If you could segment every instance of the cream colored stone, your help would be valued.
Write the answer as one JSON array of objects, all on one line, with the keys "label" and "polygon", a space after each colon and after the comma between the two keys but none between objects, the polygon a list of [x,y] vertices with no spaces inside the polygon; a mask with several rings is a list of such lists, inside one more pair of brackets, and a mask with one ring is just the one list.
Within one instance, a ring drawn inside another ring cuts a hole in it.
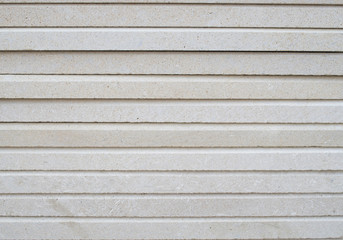
[{"label": "cream colored stone", "polygon": [[54,196],[14,196],[8,197],[4,196],[0,196],[0,216],[9,216],[70,217],[256,217],[261,217],[265,216],[269,217],[298,216],[341,216],[343,213],[343,196],[328,195],[288,197],[284,195],[271,197],[257,196],[232,196],[228,195],[220,196],[213,196],[209,195],[195,196],[190,195],[184,196],[120,196],[107,195],[103,196],[94,195],[82,196]]},{"label": "cream colored stone", "polygon": [[343,75],[343,53],[275,53],[253,52],[3,52],[0,56],[0,74],[146,74],[209,75],[209,74],[216,75]]},{"label": "cream colored stone", "polygon": [[309,101],[305,102],[301,101],[248,101],[244,100],[214,101],[195,100],[191,101],[169,100],[141,100],[137,101],[107,100],[18,100],[0,100],[0,122],[112,122],[173,123],[288,123],[343,123],[343,101]]},{"label": "cream colored stone", "polygon": [[237,172],[210,173],[206,172],[202,173],[159,172],[155,173],[147,172],[135,172],[131,173],[123,172],[99,172],[32,172],[24,173],[12,172],[0,174],[0,193],[3,194],[61,194],[74,194],[79,193],[96,194],[115,193],[134,194],[198,194],[209,193],[213,194],[232,193],[267,193],[271,194],[276,193],[342,193],[343,189],[343,174],[327,173],[263,173],[259,172],[255,173]]},{"label": "cream colored stone", "polygon": [[20,51],[33,50],[37,51],[41,50],[46,51],[112,51],[125,50],[148,51],[302,51],[317,51],[321,52],[330,51],[342,51],[343,47],[343,31],[339,30],[301,30],[235,29],[192,29],[188,28],[178,29],[46,29],[33,29],[0,29],[0,51]]},{"label": "cream colored stone", "polygon": [[49,4],[36,4],[22,5],[15,4],[11,5],[0,5],[0,27],[76,27],[80,26],[85,27],[204,27],[275,28],[343,28],[343,6],[317,6],[263,5],[259,6],[233,5],[186,4],[75,4],[67,5]]},{"label": "cream colored stone", "polygon": [[194,149],[185,148],[163,149],[146,149],[142,148],[124,149],[98,149],[94,148],[82,149],[44,149],[42,148],[24,149],[0,148],[0,169],[7,171],[89,171],[194,171],[296,171],[343,171],[343,149],[325,148],[264,148],[260,149],[252,148],[228,148],[224,149],[220,148]]},{"label": "cream colored stone", "polygon": [[0,0],[0,239],[76,239],[132,239],[233,239],[341,239],[343,235],[343,101],[343,0],[89,0]]},{"label": "cream colored stone", "polygon": [[330,218],[320,218],[316,219],[298,218],[291,221],[289,218],[263,219],[250,218],[246,219],[172,219],[108,219],[100,218],[82,219],[78,218],[74,219],[67,218],[57,219],[43,219],[35,221],[29,218],[16,221],[6,218],[0,220],[0,239],[20,239],[54,239],[58,240],[83,239],[91,240],[96,239],[104,239],[108,240],[117,239],[129,240],[142,239],[175,239],[179,240],[186,239],[264,239],[284,239],[288,238],[295,239],[339,239],[342,235],[343,223],[340,219]]},{"label": "cream colored stone", "polygon": [[0,145],[4,147],[343,147],[343,124],[306,124],[308,125],[300,124],[136,124],[76,123],[72,124],[62,123],[0,123]]},{"label": "cream colored stone", "polygon": [[270,76],[157,76],[111,75],[103,76],[82,75],[84,76],[70,75],[0,75],[0,97],[13,99],[16,98],[32,98],[57,99],[61,98],[70,99],[78,98],[87,99],[195,99],[343,99],[343,77],[338,77]]}]

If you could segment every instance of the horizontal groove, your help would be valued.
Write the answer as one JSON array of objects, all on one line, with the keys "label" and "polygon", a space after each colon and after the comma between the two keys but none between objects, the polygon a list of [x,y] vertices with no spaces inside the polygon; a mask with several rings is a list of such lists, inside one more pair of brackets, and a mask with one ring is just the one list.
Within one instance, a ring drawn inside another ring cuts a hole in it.
[{"label": "horizontal groove", "polygon": [[[306,54],[314,56],[327,55],[342,55],[341,51],[281,51],[269,51],[265,50],[257,51],[245,51],[241,50],[223,51],[213,51],[211,50],[207,51],[191,50],[187,51],[177,50],[178,51],[170,50],[148,50],[150,51],[142,50],[92,50],[65,50],[61,51],[57,50],[48,50],[32,51],[29,49],[22,50],[0,50],[0,53],[4,55],[12,54],[37,55],[54,54],[59,55],[80,54],[84,55],[91,54],[89,55],[114,54],[125,54],[132,55],[136,54],[159,55],[169,54],[174,55],[193,55],[191,54],[206,55],[236,54],[247,55],[278,55],[296,55],[294,56],[306,55]],[[192,76],[225,76],[229,75],[234,76],[259,76],[263,75],[268,76],[286,76],[295,77],[293,76],[316,77],[324,76],[333,77],[341,77],[341,75],[310,75],[294,74],[289,75],[275,74],[263,74],[265,73],[258,74],[248,75],[244,73],[240,74],[203,74],[199,73],[191,74],[186,73],[182,74],[172,74],[164,73],[152,74],[137,73],[139,74],[131,73],[84,73],[53,73],[49,74],[31,73],[33,74],[17,73],[12,74],[10,73],[0,73],[0,75],[86,75],[147,75],[151,75],[155,76],[157,75],[178,76],[182,75],[187,76],[191,75]]]},{"label": "horizontal groove", "polygon": [[101,197],[108,198],[118,197],[127,198],[187,198],[247,198],[290,198],[306,197],[310,198],[315,197],[343,197],[343,193],[335,192],[305,193],[293,193],[289,192],[289,193],[228,193],[0,193],[0,198],[14,198],[21,197],[34,198],[38,197],[47,198],[57,198],[61,197],[70,198],[98,198],[96,197],[103,198]]},{"label": "horizontal groove", "polygon": [[[278,75],[256,75],[252,76],[246,75],[232,75],[228,74],[224,75],[214,75],[194,74],[190,76],[189,74],[182,75],[160,74],[149,75],[131,74],[0,74],[0,81],[9,81],[8,77],[9,78],[14,77],[16,81],[20,82],[31,81],[35,80],[40,82],[49,81],[53,81],[65,80],[65,78],[71,78],[70,81],[80,81],[84,78],[89,78],[85,81],[95,80],[100,77],[102,81],[110,81],[114,80],[133,82],[145,81],[149,82],[159,80],[155,78],[165,78],[169,80],[167,81],[180,82],[186,81],[205,82],[210,79],[215,82],[246,81],[248,82],[255,79],[258,81],[283,81],[288,80],[295,81],[326,80],[341,81],[343,80],[343,76],[334,76],[330,75],[324,76],[318,76],[314,75],[312,76],[294,75],[290,76]],[[41,79],[43,76],[46,80]],[[49,79],[49,77],[53,78],[55,79]]]},{"label": "horizontal groove", "polygon": [[[28,31],[31,29],[38,29],[42,30],[47,29],[52,29],[56,30],[61,29],[78,29],[76,30],[90,29],[140,29],[142,30],[147,28],[152,29],[181,29],[185,30],[190,29],[199,29],[208,30],[219,29],[217,30],[224,29],[240,29],[244,30],[245,29],[249,30],[249,29],[272,30],[314,30],[312,31],[319,30],[317,31],[326,30],[328,31],[333,30],[333,31],[338,30],[338,31],[343,30],[343,27],[339,27],[333,28],[325,27],[321,28],[311,27],[303,28],[305,27],[231,27],[214,27],[210,26],[208,27],[204,26],[198,27],[192,26],[186,27],[188,26],[165,26],[161,27],[157,26],[156,27],[152,26],[147,27],[143,26],[114,26],[116,27],[110,26],[106,27],[106,26],[64,26],[47,26],[49,27],[41,26],[0,26],[0,30],[3,29],[13,30],[18,29],[27,29]],[[342,6],[343,8],[343,5],[339,5]],[[1,7],[1,2],[0,5]]]},{"label": "horizontal groove", "polygon": [[191,174],[213,175],[228,174],[226,175],[243,174],[255,175],[262,174],[270,175],[277,174],[283,175],[288,174],[303,174],[307,175],[312,174],[326,174],[330,175],[335,174],[342,174],[343,170],[272,170],[274,169],[268,170],[6,170],[0,169],[0,175],[26,175],[30,174],[35,175],[39,175],[43,173],[54,175],[55,174],[71,174],[69,175],[76,174],[92,175],[97,174],[101,175],[122,174],[137,174],[141,175],[150,174],[174,174],[193,175]]},{"label": "horizontal groove", "polygon": [[319,102],[322,101],[339,101],[343,100],[343,98],[307,98],[309,99],[303,98],[296,98],[292,99],[288,98],[223,98],[217,97],[219,98],[207,98],[205,97],[201,98],[187,97],[177,98],[179,97],[171,98],[173,97],[168,98],[158,97],[160,98],[148,97],[130,97],[126,98],[108,97],[99,97],[95,98],[89,97],[90,98],[80,97],[59,97],[43,98],[34,96],[32,97],[3,97],[2,98],[0,94],[0,101],[8,101],[6,100],[15,101],[58,101],[64,101],[68,102],[73,101],[99,101],[129,101],[145,101],[176,101],[174,102],[181,101],[190,101],[188,102],[197,101],[209,101],[209,105],[213,100],[213,102],[218,101],[243,101],[241,102],[248,101],[256,101],[258,104],[258,101],[264,102],[271,101],[275,101],[277,104],[283,102],[283,101],[296,102],[298,101],[300,106],[302,103],[305,105],[307,101]]},{"label": "horizontal groove", "polygon": [[[0,102],[6,101],[15,103],[16,101],[24,103],[29,102],[34,103],[39,101],[46,102],[51,102],[61,103],[65,102],[65,103],[100,102],[108,103],[113,102],[124,103],[131,104],[136,102],[143,105],[147,102],[159,104],[159,103],[163,104],[164,102],[177,103],[185,102],[186,103],[203,103],[210,105],[222,102],[225,104],[224,102],[231,103],[240,102],[244,104],[246,102],[266,103],[266,104],[274,102],[277,104],[281,103],[290,104],[294,104],[305,105],[308,101],[313,103],[315,105],[320,105],[320,102],[324,102],[323,107],[326,103],[337,102],[339,106],[339,102],[343,100],[343,99],[337,98],[327,98],[319,99],[321,98],[300,99],[296,98],[292,99],[282,98],[277,99],[273,98],[208,98],[162,98],[164,97],[156,98],[115,98],[117,97],[109,98],[111,97],[103,98],[89,98],[81,97],[83,98],[67,97],[53,97],[49,98],[31,97],[12,97],[14,98],[2,97],[0,95]],[[0,84],[1,86],[1,79]]]},{"label": "horizontal groove", "polygon": [[180,105],[184,106],[197,104],[207,106],[220,105],[218,106],[227,105],[242,105],[247,106],[264,105],[269,106],[267,105],[285,106],[291,105],[298,106],[339,106],[343,105],[343,99],[339,100],[329,99],[317,100],[311,99],[308,100],[304,99],[258,99],[254,100],[250,99],[183,99],[71,99],[54,99],[45,98],[43,99],[0,99],[0,104],[9,104],[14,105],[18,103],[37,104],[48,104],[46,103],[53,104],[55,103],[60,104],[73,104],[71,103],[80,104],[95,104],[99,103],[108,105],[115,104],[115,106],[128,105],[132,104],[135,105],[150,105],[148,106],[161,105],[165,106],[174,105]]},{"label": "horizontal groove", "polygon": [[85,27],[79,28],[75,27],[46,27],[42,28],[38,27],[25,28],[21,27],[0,27],[0,33],[9,33],[26,32],[33,33],[37,32],[60,33],[64,31],[68,33],[79,32],[91,32],[113,32],[117,33],[128,32],[136,33],[145,32],[176,32],[174,33],[181,32],[181,33],[188,32],[223,33],[227,32],[240,33],[251,33],[265,33],[263,32],[272,33],[337,33],[343,33],[343,29],[333,28],[317,28],[319,29],[311,28],[279,28],[249,27],[224,27],[220,28],[210,27],[187,27],[185,30],[185,27],[128,27],[127,29],[123,27]]},{"label": "horizontal groove", "polygon": [[295,6],[339,6],[343,5],[340,0],[324,1],[320,0],[312,1],[296,1],[288,0],[284,1],[276,0],[278,1],[264,0],[255,1],[247,0],[189,0],[174,0],[170,1],[166,0],[154,0],[150,1],[144,0],[104,0],[100,1],[92,0],[82,0],[84,1],[76,0],[51,0],[47,1],[37,0],[1,0],[0,4],[9,4],[13,5],[18,4],[30,4],[34,5],[47,4],[47,5],[62,4],[70,5],[75,4],[168,4],[193,5],[197,4],[204,5],[240,5],[244,6],[248,5],[257,6],[263,5],[261,6],[280,6],[278,5]]},{"label": "horizontal groove", "polygon": [[135,146],[127,147],[120,147],[111,146],[107,147],[101,146],[34,146],[36,147],[30,146],[0,146],[0,151],[3,149],[13,151],[21,150],[26,151],[35,151],[35,149],[41,149],[42,151],[49,150],[54,150],[67,151],[74,150],[81,151],[88,150],[94,151],[92,150],[98,151],[114,149],[125,151],[127,150],[132,151],[139,149],[144,151],[157,150],[168,150],[172,151],[176,149],[179,150],[179,149],[194,150],[194,151],[211,149],[215,151],[225,149],[229,150],[234,149],[245,151],[247,149],[258,149],[263,151],[264,149],[270,150],[274,150],[283,149],[291,151],[294,150],[301,150],[305,148],[313,149],[318,150],[341,150],[343,147],[333,146],[227,146],[223,147],[221,146],[217,146],[213,147],[213,146],[208,147],[202,146],[143,146],[133,147]]},{"label": "horizontal groove", "polygon": [[239,217],[235,216],[229,217],[231,216],[224,217],[208,216],[195,216],[181,217],[177,216],[173,217],[167,216],[169,217],[143,217],[139,216],[131,217],[114,217],[108,216],[110,217],[96,216],[76,216],[78,217],[70,216],[32,216],[0,216],[0,224],[3,218],[8,219],[8,218],[19,219],[31,219],[31,218],[39,220],[42,218],[45,219],[54,219],[54,218],[58,219],[62,218],[63,220],[67,219],[71,220],[78,219],[99,219],[104,220],[102,219],[131,220],[148,220],[146,221],[155,220],[189,220],[193,219],[196,220],[200,219],[203,220],[207,219],[212,221],[216,219],[217,220],[231,220],[229,219],[235,220],[238,218],[239,220],[244,219],[248,220],[257,219],[265,219],[263,220],[272,219],[272,220],[279,219],[288,219],[286,220],[295,219],[303,219],[324,218],[330,218],[330,220],[343,219],[343,216],[339,215],[332,216],[328,214],[329,215],[313,216],[287,216],[289,215],[275,217],[271,216],[263,216],[247,217],[241,216]]},{"label": "horizontal groove", "polygon": [[343,148],[328,148],[324,147],[320,148],[303,147],[293,148],[282,148],[278,147],[270,148],[266,147],[261,149],[262,148],[253,148],[249,147],[243,148],[214,148],[179,148],[162,148],[164,147],[156,148],[123,148],[90,148],[92,147],[84,148],[72,148],[74,147],[66,148],[51,148],[53,147],[41,148],[37,147],[32,149],[16,147],[0,147],[0,153],[64,153],[87,153],[91,154],[104,153],[124,153],[131,154],[138,153],[138,154],[151,153],[193,153],[209,154],[218,153],[282,153],[343,153]]},{"label": "horizontal groove", "polygon": [[[268,53],[273,54],[333,54],[342,54],[343,50],[327,51],[280,51],[276,50],[270,51],[263,50],[259,51],[243,50],[234,51],[218,50],[158,50],[149,51],[139,50],[81,50],[61,50],[43,50],[33,51],[29,49],[25,49],[23,50],[9,50],[11,51],[4,50],[0,50],[0,53],[15,53],[19,54],[23,53],[42,54],[49,53],[74,54],[72,53],[79,54],[86,53],[93,54],[122,53],[134,54],[137,53],[160,54],[167,53],[177,53],[190,54],[194,53],[213,54],[228,53],[237,54],[241,53],[252,54],[264,54]],[[156,73],[158,74],[150,73],[134,73],[131,75],[159,75],[164,73]],[[340,72],[339,74],[334,74],[312,75],[315,76],[336,76],[338,77],[343,76]],[[109,73],[109,75],[126,75],[131,73],[113,73]],[[203,75],[223,76],[227,74],[215,74],[209,73]],[[0,75],[16,75],[16,73],[8,73],[5,72]],[[97,75],[97,73],[92,73],[88,74],[86,73],[78,75]],[[187,73],[177,74],[172,73],[171,75],[187,75]],[[21,73],[17,75],[30,75],[30,73]],[[247,76],[256,76],[260,74],[247,74]],[[45,75],[45,74],[34,73],[31,75]],[[66,73],[66,75],[77,75],[79,74]],[[51,73],[47,73],[46,75],[53,75],[56,73]],[[57,73],[55,75],[65,75],[62,73]],[[293,76],[293,74],[282,75],[285,76]],[[245,73],[242,73],[235,76],[245,75]],[[197,74],[189,74],[189,76],[199,75]],[[313,76],[305,74],[301,76]],[[99,73],[99,75],[105,74],[107,73]]]},{"label": "horizontal groove", "polygon": [[250,77],[267,76],[272,76],[293,77],[297,76],[306,77],[333,77],[338,78],[343,77],[343,74],[338,74],[310,75],[293,74],[291,75],[273,74],[267,75],[269,74],[255,74],[251,75],[241,74],[122,74],[118,73],[114,74],[108,73],[101,73],[103,74],[97,73],[0,73],[0,76],[20,76],[18,77],[25,76],[39,76],[43,77],[48,76],[99,76],[184,76],[188,77],[201,76],[210,76],[214,77],[233,76],[237,77],[238,76],[246,76]]},{"label": "horizontal groove", "polygon": [[[151,51],[139,50],[82,50],[43,50],[33,50],[24,48],[26,49],[20,50],[0,50],[0,53],[15,53],[19,54],[23,53],[42,54],[49,53],[80,54],[85,53],[94,54],[119,53],[117,54],[124,53],[132,54],[137,53],[159,54],[168,53],[181,53],[185,54],[200,53],[206,54],[235,53],[260,54],[264,54],[268,53],[273,54],[333,54],[342,54],[343,50],[323,51],[283,51],[275,50],[271,51],[265,50],[261,50],[257,51],[253,50],[239,50],[235,51],[219,50],[155,50]],[[343,76],[340,72],[339,74],[310,75],[304,74],[301,76],[336,76],[338,77]],[[159,75],[164,73],[134,73],[131,75]],[[84,74],[80,74],[66,73],[66,75],[97,75],[97,73]],[[110,73],[107,75],[130,75],[130,73]],[[214,74],[210,73],[205,75],[219,76],[223,76],[227,74]],[[45,75],[65,75],[62,73],[48,73]],[[0,73],[0,75],[16,75],[16,73],[8,73]],[[171,75],[187,75],[187,73],[177,74],[172,73]],[[247,76],[256,76],[261,74],[247,74]],[[17,75],[30,75],[30,73],[21,73]],[[46,74],[34,73],[31,75],[44,75]],[[282,75],[285,76],[295,76],[292,74]],[[245,73],[238,74],[235,76],[245,75]],[[197,75],[199,74],[188,74],[191,76]],[[106,73],[99,73],[99,75],[108,74]]]},{"label": "horizontal groove", "polygon": [[218,5],[249,6],[272,6],[287,7],[291,6],[300,7],[323,7],[342,6],[343,3],[335,1],[307,1],[303,2],[295,1],[243,1],[245,0],[239,1],[225,1],[197,0],[193,0],[189,1],[185,0],[177,0],[173,1],[163,0],[155,0],[151,1],[139,0],[138,1],[132,0],[106,0],[102,1],[90,0],[83,1],[73,0],[53,0],[49,1],[33,0],[2,0],[0,3],[2,5],[68,5],[125,5],[189,5],[207,5],[209,6]]},{"label": "horizontal groove", "polygon": [[16,199],[20,198],[27,199],[34,199],[38,198],[43,199],[107,199],[286,199],[293,199],[304,198],[309,199],[314,198],[329,199],[333,197],[343,197],[343,193],[271,193],[240,193],[242,194],[234,193],[205,193],[201,194],[197,193],[186,194],[188,193],[168,194],[153,193],[143,194],[132,194],[118,193],[114,194],[98,193],[73,193],[75,194],[67,193],[52,194],[46,193],[34,193],[20,194],[22,193],[14,194],[4,194],[0,194],[0,199]]},{"label": "horizontal groove", "polygon": [[210,123],[202,124],[196,123],[133,123],[64,123],[10,123],[0,123],[0,130],[72,130],[120,130],[144,130],[157,129],[160,127],[164,130],[197,130],[223,130],[227,129],[248,130],[281,130],[280,128],[284,129],[295,130],[339,130],[343,129],[343,123],[306,123],[286,124],[274,123],[272,124],[266,123]]},{"label": "horizontal groove", "polygon": [[275,6],[286,7],[290,6],[303,7],[321,7],[342,6],[343,4],[334,0],[330,2],[331,1],[309,1],[305,2],[293,1],[275,1],[270,0],[262,1],[233,1],[223,1],[217,0],[213,1],[209,0],[177,0],[173,1],[165,0],[154,0],[150,1],[142,0],[134,1],[136,0],[106,0],[102,1],[90,0],[83,1],[73,0],[52,0],[48,1],[34,0],[1,0],[0,3],[2,5],[68,5],[132,5],[205,5],[209,6],[218,5],[249,6]]},{"label": "horizontal groove", "polygon": [[89,102],[98,103],[96,102],[123,104],[136,104],[145,105],[146,103],[159,105],[159,104],[163,105],[169,102],[170,104],[185,103],[191,104],[194,103],[204,103],[204,105],[210,105],[220,104],[224,105],[228,103],[239,104],[246,104],[251,102],[251,106],[257,104],[273,105],[273,102],[278,105],[286,105],[291,104],[303,106],[307,105],[307,103],[312,104],[315,106],[324,106],[332,103],[340,105],[343,99],[329,99],[325,98],[321,99],[281,99],[255,98],[257,99],[249,98],[240,98],[227,99],[219,98],[168,98],[72,98],[74,97],[66,98],[60,98],[56,97],[48,98],[34,98],[36,97],[28,98],[6,98],[8,97],[0,98],[0,102],[8,101],[14,104],[17,102],[27,103],[44,102],[69,103],[78,103]]},{"label": "horizontal groove", "polygon": [[343,221],[343,217],[339,216],[321,217],[292,217],[286,216],[288,217],[233,217],[235,218],[227,217],[210,217],[206,218],[202,217],[196,218],[190,218],[184,217],[176,218],[164,217],[156,218],[152,217],[140,218],[119,218],[97,217],[35,217],[0,217],[0,222],[20,222],[17,220],[21,220],[24,222],[42,222],[40,221],[49,222],[69,221],[86,222],[91,222],[95,221],[108,222],[162,222],[211,222],[211,221],[215,222],[220,221],[227,222],[236,222],[255,221],[259,222],[270,221],[307,221],[311,222],[314,221]]},{"label": "horizontal groove", "polygon": [[343,170],[329,171],[271,171],[273,172],[265,171],[83,171],[85,170],[77,171],[66,171],[68,170],[56,171],[45,170],[43,171],[16,171],[10,170],[8,171],[0,171],[0,176],[44,176],[48,177],[59,176],[65,176],[78,177],[87,176],[91,177],[102,176],[122,176],[126,177],[133,176],[146,176],[150,177],[159,176],[169,176],[173,177],[192,176],[257,176],[286,176],[290,175],[295,176],[339,176],[343,175]]}]

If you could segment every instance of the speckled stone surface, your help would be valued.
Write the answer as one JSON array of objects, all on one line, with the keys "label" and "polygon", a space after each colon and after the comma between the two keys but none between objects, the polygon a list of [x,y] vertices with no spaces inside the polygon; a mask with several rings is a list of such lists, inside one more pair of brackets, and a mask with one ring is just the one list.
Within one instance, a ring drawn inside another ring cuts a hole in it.
[{"label": "speckled stone surface", "polygon": [[172,240],[176,240],[329,239],[343,239],[343,87],[343,0],[75,0],[0,0],[0,240],[92,240]]}]

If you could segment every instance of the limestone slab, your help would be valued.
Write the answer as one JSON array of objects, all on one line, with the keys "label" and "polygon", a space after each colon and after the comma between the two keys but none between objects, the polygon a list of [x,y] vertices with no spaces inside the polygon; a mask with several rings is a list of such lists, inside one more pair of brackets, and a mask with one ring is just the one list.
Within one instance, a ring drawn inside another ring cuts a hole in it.
[{"label": "limestone slab", "polygon": [[[342,236],[343,222],[340,218],[336,219],[320,218],[308,218],[296,219],[292,221],[288,219],[228,219],[224,220],[212,219],[179,219],[151,220],[149,219],[141,221],[137,220],[107,219],[44,219],[40,220],[19,218],[17,219],[2,219],[0,223],[0,239],[16,239],[19,237],[22,239],[62,239],[66,240],[75,239],[107,239],[105,240],[116,239],[130,240],[139,239],[154,239],[154,240],[171,238],[180,240],[183,239],[235,239],[239,238],[244,239],[284,239],[288,238],[297,239],[338,239]],[[48,229],[43,232],[42,229]],[[54,231],[47,230],[54,229]]]},{"label": "limestone slab", "polygon": [[343,101],[248,101],[238,100],[220,101],[196,100],[190,101],[172,100],[137,100],[126,101],[120,100],[0,100],[0,122],[104,122],[161,123],[343,123]]},{"label": "limestone slab", "polygon": [[0,6],[0,27],[114,27],[198,27],[253,28],[324,28],[337,29],[343,27],[343,6],[334,6],[264,5],[234,5],[186,4],[5,4]]},{"label": "limestone slab", "polygon": [[71,124],[65,123],[0,123],[0,146],[5,147],[343,147],[343,124],[145,124],[77,123]]},{"label": "limestone slab", "polygon": [[169,149],[157,148],[141,149],[143,148],[123,149],[98,149],[94,148],[82,149],[75,148],[63,149],[56,148],[50,149],[41,148],[25,149],[0,148],[0,169],[4,171],[98,171],[205,171],[209,172],[214,171],[292,171],[343,171],[343,149],[323,148],[292,148],[288,149],[278,148],[231,148],[227,149],[217,148],[198,149],[180,148]]},{"label": "limestone slab", "polygon": [[19,29],[0,29],[0,51],[236,51],[295,51],[306,52],[310,51],[321,52],[343,52],[343,31],[339,30],[290,30],[274,29],[270,30],[266,29],[193,29],[189,28],[173,29],[168,28],[164,29],[157,28],[147,29],[135,28],[125,29],[55,29]]},{"label": "limestone slab", "polygon": [[343,197],[331,195],[289,196],[241,196],[213,196],[209,195],[201,196],[197,195],[177,196],[128,196],[124,197],[116,195],[110,195],[100,196],[96,195],[80,196],[65,196],[61,195],[47,196],[8,196],[4,195],[0,197],[0,216],[11,217],[23,217],[27,216],[36,217],[143,217],[241,217],[251,217],[306,216],[341,216],[343,213]]},{"label": "limestone slab", "polygon": [[130,75],[27,75],[0,75],[0,98],[19,99],[23,98],[34,99],[95,99],[343,99],[343,77],[336,77],[290,76],[182,76],[152,75],[148,76],[140,75],[138,76]]},{"label": "limestone slab", "polygon": [[105,172],[101,171],[91,172],[73,172],[9,172],[0,174],[0,193],[3,194],[218,194],[263,193],[267,194],[280,193],[342,193],[343,189],[343,173],[330,173],[326,172],[322,173],[315,172],[301,173],[291,173],[285,172],[269,173],[259,172],[253,173],[249,172],[199,173],[189,172],[185,173],[161,172],[154,173],[148,172],[134,172],[130,173],[124,172]]},{"label": "limestone slab", "polygon": [[0,74],[133,74],[154,74],[177,75],[311,75],[334,75],[343,76],[343,53],[277,53],[255,52],[1,52],[0,57]]}]

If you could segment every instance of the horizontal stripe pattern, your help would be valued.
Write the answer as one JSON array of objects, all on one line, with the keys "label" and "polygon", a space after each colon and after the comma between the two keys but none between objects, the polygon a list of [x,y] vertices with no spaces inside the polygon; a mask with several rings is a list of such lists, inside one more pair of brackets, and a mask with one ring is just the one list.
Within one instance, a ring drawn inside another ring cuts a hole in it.
[{"label": "horizontal stripe pattern", "polygon": [[246,239],[340,239],[343,235],[343,111],[342,107],[343,91],[343,2],[338,0],[102,0],[0,0],[0,239],[95,239],[159,239]]}]

